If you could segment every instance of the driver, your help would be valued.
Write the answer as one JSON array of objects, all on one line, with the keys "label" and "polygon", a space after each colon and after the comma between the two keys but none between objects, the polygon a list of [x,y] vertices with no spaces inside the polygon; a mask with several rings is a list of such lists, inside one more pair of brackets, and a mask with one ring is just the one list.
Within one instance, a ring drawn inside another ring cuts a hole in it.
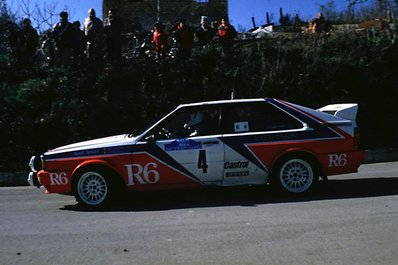
[{"label": "driver", "polygon": [[207,134],[208,133],[213,129],[214,125],[214,120],[210,115],[209,113],[205,112],[196,112],[191,114],[190,115],[190,120],[188,123],[184,124],[184,128],[190,130],[191,132],[190,137]]}]

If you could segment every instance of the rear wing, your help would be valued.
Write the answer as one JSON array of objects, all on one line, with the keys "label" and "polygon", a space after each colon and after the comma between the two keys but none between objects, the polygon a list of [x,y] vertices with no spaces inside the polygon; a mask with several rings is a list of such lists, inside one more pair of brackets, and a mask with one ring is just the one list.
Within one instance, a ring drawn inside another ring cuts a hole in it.
[{"label": "rear wing", "polygon": [[318,109],[316,110],[326,113],[349,120],[355,122],[358,109],[358,104],[354,103],[350,103],[348,104],[334,104],[328,105]]}]

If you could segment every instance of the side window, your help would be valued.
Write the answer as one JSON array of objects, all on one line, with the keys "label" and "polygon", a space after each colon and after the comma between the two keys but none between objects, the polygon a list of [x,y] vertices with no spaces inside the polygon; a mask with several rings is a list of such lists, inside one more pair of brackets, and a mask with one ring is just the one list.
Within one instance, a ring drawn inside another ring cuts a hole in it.
[{"label": "side window", "polygon": [[223,116],[223,129],[225,133],[237,133],[250,132],[273,131],[302,128],[302,123],[286,113],[266,102],[256,102],[250,103],[235,104],[227,107]]},{"label": "side window", "polygon": [[157,140],[168,139],[185,138],[190,137],[210,135],[219,133],[219,123],[220,111],[217,109],[207,109],[191,108],[182,109],[177,112],[159,125],[155,131],[155,136]]}]

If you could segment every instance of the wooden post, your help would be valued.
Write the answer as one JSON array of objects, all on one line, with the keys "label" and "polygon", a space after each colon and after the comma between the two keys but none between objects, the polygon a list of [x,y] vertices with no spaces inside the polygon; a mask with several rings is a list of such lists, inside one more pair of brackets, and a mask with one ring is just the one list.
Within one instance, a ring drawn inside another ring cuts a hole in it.
[{"label": "wooden post", "polygon": [[253,28],[256,28],[255,18],[253,17],[251,17],[252,22],[253,26]]}]

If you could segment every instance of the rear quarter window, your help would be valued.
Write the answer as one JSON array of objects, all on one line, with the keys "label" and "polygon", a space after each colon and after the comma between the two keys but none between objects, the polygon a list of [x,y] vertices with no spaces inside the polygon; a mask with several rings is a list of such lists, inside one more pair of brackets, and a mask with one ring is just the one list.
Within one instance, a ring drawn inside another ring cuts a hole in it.
[{"label": "rear quarter window", "polygon": [[223,131],[226,133],[259,132],[264,131],[273,131],[295,129],[299,129],[303,127],[303,124],[297,119],[267,102],[254,102],[252,103],[243,103],[230,105],[225,107],[222,117],[223,123]]}]

